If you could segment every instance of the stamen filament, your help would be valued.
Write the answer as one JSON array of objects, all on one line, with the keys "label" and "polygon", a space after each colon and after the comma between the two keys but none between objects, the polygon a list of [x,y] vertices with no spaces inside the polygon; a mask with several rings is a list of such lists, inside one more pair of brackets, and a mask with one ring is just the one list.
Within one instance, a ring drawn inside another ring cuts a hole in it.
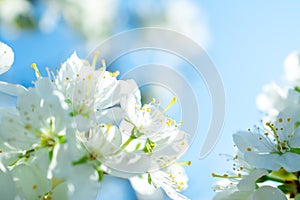
[{"label": "stamen filament", "polygon": [[171,108],[171,107],[177,100],[177,99],[175,96],[172,100],[164,110],[163,113],[164,113]]},{"label": "stamen filament", "polygon": [[36,64],[34,63],[32,63],[31,66],[34,70],[35,72],[35,74],[37,78],[41,77],[41,75],[38,69]]},{"label": "stamen filament", "polygon": [[99,52],[97,50],[94,54],[94,55],[92,63],[92,67],[95,71],[97,61],[99,56]]}]

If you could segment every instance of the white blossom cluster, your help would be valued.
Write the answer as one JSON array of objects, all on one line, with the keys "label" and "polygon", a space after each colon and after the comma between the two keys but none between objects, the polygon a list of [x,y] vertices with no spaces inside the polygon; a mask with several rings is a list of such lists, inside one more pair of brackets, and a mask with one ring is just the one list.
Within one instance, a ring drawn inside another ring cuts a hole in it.
[{"label": "white blossom cluster", "polygon": [[137,0],[126,2],[119,0],[27,0],[0,0],[0,27],[2,27],[4,32],[8,32],[7,35],[11,37],[11,32],[17,32],[22,29],[37,28],[45,32],[49,32],[53,30],[62,19],[81,36],[87,41],[88,45],[92,45],[98,43],[114,34],[131,28],[148,27],[159,27],[168,28],[182,33],[192,38],[202,45],[206,46],[210,39],[206,19],[204,14],[196,1],[190,0],[175,0],[155,1],[149,0],[139,1]]},{"label": "white blossom cluster", "polygon": [[262,126],[255,126],[253,130],[240,131],[232,135],[237,151],[237,155],[232,158],[233,164],[232,170],[222,175],[212,173],[213,177],[223,178],[215,184],[214,189],[217,193],[214,198],[216,200],[232,199],[247,200],[271,200],[300,199],[300,103],[300,54],[296,52],[288,56],[285,62],[285,78],[292,87],[281,87],[274,83],[267,85],[263,88],[263,93],[257,97],[257,108],[264,113],[264,117],[262,121]]},{"label": "white blossom cluster", "polygon": [[[190,162],[178,163],[176,155],[180,155],[188,145],[187,134],[179,129],[180,125],[166,114],[170,106],[177,101],[175,97],[165,109],[161,108],[158,102],[154,99],[148,104],[141,105],[141,94],[134,80],[117,80],[118,72],[110,72],[106,70],[106,66],[103,60],[101,68],[97,67],[97,52],[92,64],[78,58],[75,52],[56,72],[47,69],[49,77],[42,77],[36,65],[32,65],[37,77],[33,87],[29,88],[0,81],[0,94],[16,98],[16,105],[11,107],[5,106],[0,107],[0,189],[1,199],[79,199],[96,199],[104,174],[121,177],[129,179],[139,199],[164,199],[163,190],[171,199],[189,199],[179,193],[187,188],[188,179],[183,168],[184,165],[190,165]],[[14,57],[11,48],[0,42],[0,73],[5,72],[12,65]],[[140,171],[132,171],[124,167],[130,164]],[[163,150],[169,146],[173,146],[168,151]],[[151,168],[153,164],[157,164],[156,168]]]}]

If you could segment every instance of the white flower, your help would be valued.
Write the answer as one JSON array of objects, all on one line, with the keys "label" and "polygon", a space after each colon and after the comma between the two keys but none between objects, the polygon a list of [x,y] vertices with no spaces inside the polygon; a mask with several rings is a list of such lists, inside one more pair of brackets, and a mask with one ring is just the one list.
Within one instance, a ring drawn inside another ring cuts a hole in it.
[{"label": "white flower", "polygon": [[7,45],[1,42],[0,43],[0,74],[2,74],[7,71],[8,71],[12,64],[13,64],[14,60],[14,53],[11,48]]},{"label": "white flower", "polygon": [[218,193],[213,199],[214,200],[275,200],[273,199],[280,200],[287,200],[287,199],[283,192],[280,190],[274,187],[268,186],[263,186],[254,191],[245,191],[229,190],[225,190],[223,191]]},{"label": "white flower", "polygon": [[[116,78],[119,72],[112,73],[105,70],[105,63],[103,63],[103,68],[96,70],[94,62],[92,66],[77,57],[75,52],[62,66],[58,72],[57,76],[54,75],[56,87],[63,93],[66,101],[71,105],[72,109],[71,115],[75,117],[79,130],[88,130],[96,124],[101,123],[113,123],[120,120],[119,119],[122,115],[120,108],[115,105],[119,103],[118,101],[120,86]],[[97,56],[95,54],[95,62]]]},{"label": "white flower", "polygon": [[90,156],[101,161],[103,161],[111,156],[115,156],[113,155],[119,150],[122,143],[122,138],[121,134],[119,130],[116,126],[112,126],[109,124],[105,125],[100,125],[91,129],[90,130],[87,136],[82,136],[82,141],[85,146],[89,152]]},{"label": "white flower", "polygon": [[286,198],[284,194],[278,189],[273,187],[267,186],[262,186],[257,189],[256,188],[256,181],[260,178],[270,173],[266,170],[262,169],[256,169],[251,171],[248,175],[244,175],[238,178],[241,180],[235,182],[231,181],[230,182],[231,177],[227,177],[230,179],[224,179],[226,180],[225,185],[217,185],[217,187],[216,187],[218,192],[213,199],[214,200],[230,200],[234,199],[241,200],[250,200],[263,199],[267,199],[271,200],[272,199],[285,200]]},{"label": "white flower", "polygon": [[[44,15],[40,23],[40,27],[44,30],[54,26],[57,19],[62,15],[68,24],[83,36],[87,40],[88,44],[92,45],[99,42],[117,31],[135,27],[165,27],[188,35],[201,44],[206,46],[209,41],[209,34],[205,16],[201,9],[194,2],[182,0],[171,0],[160,2],[155,2],[150,0],[138,1],[133,1],[125,6],[121,0],[103,0],[99,1],[95,0],[75,0],[71,1],[65,0],[55,0],[53,1],[47,1],[48,10]],[[129,25],[128,26],[128,21],[135,22]],[[96,25],[103,27],[100,30]],[[106,12],[99,12],[99,10],[104,11]]]},{"label": "white flower", "polygon": [[300,146],[300,127],[294,128],[295,121],[288,117],[287,118],[284,114],[280,115],[275,123],[265,123],[268,128],[260,129],[256,129],[258,130],[253,132],[251,131],[241,131],[233,135],[234,142],[239,150],[244,153],[244,157],[247,162],[255,167],[260,168],[264,168],[270,170],[278,170],[282,167],[286,170],[290,172],[295,172],[300,170],[300,156],[299,152]]},{"label": "white flower", "polygon": [[147,138],[156,143],[161,143],[157,146],[163,147],[163,143],[167,143],[171,140],[177,137],[177,135],[181,135],[181,131],[179,129],[180,124],[177,124],[175,120],[166,115],[166,111],[176,102],[176,97],[174,97],[168,106],[164,110],[159,106],[159,102],[155,103],[155,99],[152,99],[152,103],[141,105],[141,97],[140,92],[138,88],[136,88],[131,96],[126,99],[121,100],[121,108],[125,109],[125,114],[124,119],[121,123],[120,128],[123,134],[131,135],[131,137],[140,138]]},{"label": "white flower", "polygon": [[100,178],[98,172],[100,172],[100,167],[101,163],[94,158],[83,146],[78,138],[77,129],[68,129],[66,137],[66,143],[59,144],[54,147],[52,161],[49,167],[47,176],[52,179],[60,181],[62,184],[58,186],[56,193],[63,195],[64,193],[70,199],[77,199],[79,200],[87,198],[88,199],[95,199],[99,190],[100,184],[99,180]]},{"label": "white flower", "polygon": [[[53,147],[65,134],[68,113],[67,109],[68,109],[62,98],[62,94],[52,88],[52,82],[48,79],[39,79],[36,83],[36,88],[31,88],[27,91],[22,91],[17,100],[17,106],[14,112],[8,112],[2,109],[2,114],[0,130],[0,136],[5,142],[6,146],[13,149],[26,150],[30,150],[31,148],[42,147]],[[12,85],[6,85],[10,88]]]},{"label": "white flower", "polygon": [[285,68],[285,75],[287,80],[294,86],[300,86],[300,53],[298,52],[293,52],[287,57],[284,64]]},{"label": "white flower", "polygon": [[186,199],[190,199],[186,197],[179,193],[187,188],[187,184],[188,178],[183,167],[177,164],[175,164],[170,166],[164,171],[162,170],[154,172],[150,172],[152,183],[155,187],[161,187],[171,199],[177,199],[175,200]]},{"label": "white flower", "polygon": [[288,99],[289,100],[291,100],[292,96],[291,91],[288,97],[288,90],[280,87],[276,84],[274,83],[270,83],[272,84],[265,85],[263,88],[263,92],[259,95],[257,97],[256,101],[257,107],[260,111],[264,112],[267,116],[264,120],[265,121],[275,120],[279,113],[281,111],[286,107]]},{"label": "white flower", "polygon": [[32,25],[31,12],[32,7],[31,5],[28,1],[24,0],[13,0],[15,1],[7,0],[1,0],[0,3],[0,16],[1,26],[0,26],[4,32],[7,31],[8,28],[14,30],[14,29],[23,28],[30,28],[33,24]]},{"label": "white flower", "polygon": [[1,198],[6,199],[14,199],[16,195],[16,186],[14,182],[10,172],[3,172],[1,169],[0,172],[0,188]]},{"label": "white flower", "polygon": [[118,156],[111,160],[108,160],[105,165],[120,171],[126,172],[134,174],[138,173],[140,174],[166,167],[173,163],[175,161],[184,153],[188,146],[188,134],[178,128],[179,125],[172,119],[166,115],[166,111],[175,103],[176,99],[175,97],[168,106],[163,110],[159,107],[159,103],[155,103],[154,98],[152,103],[141,106],[140,93],[136,85],[134,90],[134,84],[129,87],[133,93],[121,97],[121,107],[125,111],[125,115],[120,125],[120,130],[122,134],[122,140],[121,151]]},{"label": "white flower", "polygon": [[148,183],[148,174],[141,174],[143,175],[136,176],[129,179],[132,186],[135,191],[138,200],[151,200],[153,199],[158,200],[162,200],[164,199],[164,195],[162,189],[160,188],[156,188],[151,184]]},{"label": "white flower", "polygon": [[130,179],[131,183],[137,194],[140,200],[154,199],[153,198],[155,194],[155,199],[163,199],[161,192],[157,189],[162,188],[170,198],[176,200],[184,199],[188,199],[188,198],[179,193],[187,188],[187,184],[188,178],[183,167],[176,163],[163,170],[155,171],[148,174],[144,174],[140,177],[141,176],[137,176]]}]

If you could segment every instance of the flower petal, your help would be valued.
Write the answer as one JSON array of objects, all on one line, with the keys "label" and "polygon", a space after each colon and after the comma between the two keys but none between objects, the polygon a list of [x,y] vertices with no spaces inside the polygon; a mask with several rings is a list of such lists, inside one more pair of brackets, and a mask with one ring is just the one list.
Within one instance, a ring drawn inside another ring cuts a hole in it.
[{"label": "flower petal", "polygon": [[14,53],[11,48],[7,45],[1,42],[0,43],[0,74],[2,74],[9,70],[14,61]]},{"label": "flower petal", "polygon": [[279,165],[280,165],[285,169],[290,172],[295,172],[300,170],[300,155],[295,153],[287,152],[282,155],[281,156],[279,160],[277,161]]},{"label": "flower petal", "polygon": [[259,200],[257,199],[266,200],[272,200],[276,199],[277,200],[287,200],[287,199],[283,192],[280,190],[276,188],[269,186],[262,186],[252,194],[249,198],[249,200]]},{"label": "flower petal", "polygon": [[245,176],[238,184],[237,186],[240,191],[253,191],[255,189],[256,185],[256,181],[263,176],[269,174],[267,170],[261,169],[257,169],[253,171],[249,174],[250,175]]},{"label": "flower petal", "polygon": [[233,133],[233,138],[234,142],[237,146],[240,151],[245,153],[246,152],[250,151],[253,152],[259,152],[263,153],[264,152],[268,152],[272,151],[272,146],[267,144],[269,144],[269,141],[259,134],[245,131],[240,131],[234,134]]},{"label": "flower petal", "polygon": [[0,81],[0,92],[13,96],[18,96],[22,94],[27,91],[27,89],[21,85],[15,84],[11,84],[6,82]]},{"label": "flower petal", "polygon": [[280,156],[279,154],[259,154],[251,152],[246,152],[244,156],[245,160],[251,165],[252,165],[257,168],[263,168],[269,170],[279,170],[282,165],[278,163],[278,160]]},{"label": "flower petal", "polygon": [[138,200],[150,200],[154,199],[157,200],[161,200],[165,199],[161,189],[157,188],[155,188],[151,185],[148,183],[147,178],[148,180],[148,175],[146,174],[141,175],[143,176],[137,176],[130,178],[130,182],[132,186],[136,193]]}]

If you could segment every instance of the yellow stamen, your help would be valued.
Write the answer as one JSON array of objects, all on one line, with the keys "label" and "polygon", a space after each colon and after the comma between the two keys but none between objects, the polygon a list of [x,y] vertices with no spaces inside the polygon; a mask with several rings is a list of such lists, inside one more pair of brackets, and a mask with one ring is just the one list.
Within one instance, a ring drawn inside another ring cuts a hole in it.
[{"label": "yellow stamen", "polygon": [[156,98],[152,98],[151,102],[154,104],[156,100],[154,99]]},{"label": "yellow stamen", "polygon": [[114,71],[116,72],[111,72],[109,73],[111,77],[115,77],[119,75],[120,74],[119,71]]},{"label": "yellow stamen", "polygon": [[95,71],[97,61],[99,56],[99,52],[97,50],[94,54],[94,55],[92,63],[92,67]]},{"label": "yellow stamen", "polygon": [[182,162],[178,163],[179,165],[184,166],[190,166],[191,165],[191,161],[185,161],[187,162]]},{"label": "yellow stamen", "polygon": [[170,108],[177,100],[177,99],[175,96],[172,100],[164,110],[163,112],[165,112],[170,109]]},{"label": "yellow stamen", "polygon": [[112,125],[108,124],[107,125],[106,133],[110,131],[111,126]]},{"label": "yellow stamen", "polygon": [[32,63],[31,66],[34,70],[37,78],[41,77],[41,75],[38,69],[36,64],[34,63]]}]

